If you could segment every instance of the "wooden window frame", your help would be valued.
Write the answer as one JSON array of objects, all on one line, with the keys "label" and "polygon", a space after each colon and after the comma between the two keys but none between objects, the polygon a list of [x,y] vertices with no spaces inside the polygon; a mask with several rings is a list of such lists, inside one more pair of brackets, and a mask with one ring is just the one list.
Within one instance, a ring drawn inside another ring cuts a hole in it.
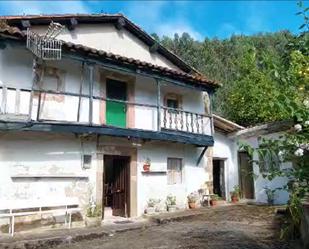
[{"label": "wooden window frame", "polygon": [[[183,184],[183,158],[169,157],[167,159],[167,184],[170,185],[179,185]],[[172,160],[179,160],[180,162],[180,169],[178,172],[177,168],[172,165],[171,165],[169,163]],[[179,182],[176,176],[175,178],[175,173],[179,173],[180,171],[180,180]],[[170,168],[169,169],[169,165],[170,165]]]},{"label": "wooden window frame", "polygon": [[167,104],[168,100],[176,100],[178,103],[178,108],[176,109],[182,109],[182,95],[171,93],[167,93],[164,98],[164,106],[167,107],[169,106]]}]

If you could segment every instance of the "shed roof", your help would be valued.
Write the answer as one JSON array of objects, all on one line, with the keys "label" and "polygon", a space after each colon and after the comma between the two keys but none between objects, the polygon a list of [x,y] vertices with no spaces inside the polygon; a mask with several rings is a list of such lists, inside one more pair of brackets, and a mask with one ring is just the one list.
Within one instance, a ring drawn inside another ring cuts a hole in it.
[{"label": "shed roof", "polygon": [[239,125],[231,121],[219,116],[215,114],[213,114],[214,124],[215,131],[216,130],[226,134],[236,132],[245,129],[245,127]]}]

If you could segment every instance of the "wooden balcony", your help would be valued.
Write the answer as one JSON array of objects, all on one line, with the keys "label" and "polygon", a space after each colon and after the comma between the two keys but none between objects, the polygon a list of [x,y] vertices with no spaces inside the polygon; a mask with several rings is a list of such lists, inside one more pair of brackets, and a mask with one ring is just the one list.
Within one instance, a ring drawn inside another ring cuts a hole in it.
[{"label": "wooden balcony", "polygon": [[[26,127],[25,130],[32,126],[31,130],[46,130],[46,127],[52,127],[52,131],[64,131],[78,133],[93,133],[119,136],[134,137],[144,139],[151,139],[164,140],[194,144],[201,146],[208,146],[213,144],[212,116],[188,111],[180,109],[169,108],[161,105],[153,105],[145,103],[138,103],[106,98],[91,95],[36,89],[18,89],[11,87],[6,87],[2,86],[0,89],[0,118],[1,124],[10,124],[11,130],[15,127]],[[107,119],[107,106],[111,103],[116,103],[123,107],[123,111],[125,116],[125,125],[120,126]]]}]

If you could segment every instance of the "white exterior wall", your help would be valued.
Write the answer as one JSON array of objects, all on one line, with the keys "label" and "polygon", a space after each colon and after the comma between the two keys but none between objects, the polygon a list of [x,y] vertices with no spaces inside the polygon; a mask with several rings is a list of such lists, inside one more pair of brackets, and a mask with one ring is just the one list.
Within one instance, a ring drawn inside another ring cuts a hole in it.
[{"label": "white exterior wall", "polygon": [[[253,168],[255,179],[254,177],[255,198],[256,202],[267,203],[267,196],[265,192],[265,187],[271,189],[282,188],[287,184],[288,180],[286,177],[276,177],[270,181],[262,176],[258,165],[254,163]],[[289,199],[289,195],[287,191],[283,190],[277,190],[275,193],[274,204],[286,204]],[[259,148],[259,142],[257,136],[246,138],[239,138],[239,140],[248,144],[254,148]],[[280,133],[274,133],[272,134],[260,136],[269,139],[274,139],[279,137]],[[293,164],[289,163],[281,164],[281,168],[291,168]],[[255,152],[253,160],[258,160],[258,156]]]},{"label": "white exterior wall", "polygon": [[[148,200],[151,198],[161,199],[161,202],[165,202],[166,198],[169,194],[176,196],[176,200],[178,207],[183,208],[187,207],[187,197],[191,192],[196,191],[203,187],[204,183],[210,178],[205,169],[207,160],[203,158],[198,166],[195,165],[202,149],[190,145],[165,143],[161,142],[154,142],[152,143],[147,143],[138,149],[138,170],[137,168],[138,176],[138,215],[143,214]],[[182,184],[168,185],[167,182],[167,157],[176,158],[181,158],[183,163],[182,172]],[[148,157],[151,161],[151,171],[158,171],[161,173],[143,173],[143,164]]]},{"label": "white exterior wall", "polygon": [[[0,183],[0,202],[3,206],[8,201],[14,200],[39,201],[42,205],[53,200],[58,201],[73,197],[78,198],[81,206],[87,205],[91,194],[95,199],[97,183],[96,172],[101,166],[102,161],[98,157],[98,152],[95,139],[84,140],[82,147],[80,139],[70,134],[65,135],[45,133],[23,132],[15,133],[0,133],[0,162],[1,168]],[[137,216],[143,215],[148,198],[160,198],[164,204],[168,194],[176,195],[178,208],[186,208],[188,194],[203,187],[204,183],[209,180],[209,176],[205,169],[207,160],[203,158],[197,167],[196,163],[202,149],[194,146],[174,143],[158,142],[147,142],[137,148]],[[178,185],[167,185],[167,161],[168,157],[181,158],[183,162],[182,183]],[[132,148],[132,143],[126,139],[106,137],[101,137],[99,145],[118,146]],[[82,153],[92,155],[91,169],[82,169]],[[143,173],[143,164],[148,157],[151,161],[151,171],[159,171],[162,173]],[[0,220],[1,224],[6,223],[6,220]]]},{"label": "white exterior wall", "polygon": [[[96,156],[96,143],[92,141],[84,141],[82,147],[81,140],[73,135],[67,135],[27,132],[18,132],[14,133],[0,133],[0,165],[1,169],[0,180],[0,200],[1,206],[5,206],[6,202],[17,200],[21,200],[28,201],[30,206],[33,201],[42,205],[56,200],[65,202],[65,198],[78,198],[81,206],[87,205],[91,190],[95,197],[95,180],[97,163]],[[92,162],[91,169],[82,169],[82,152],[92,155]],[[5,222],[2,218],[0,222]]]},{"label": "white exterior wall", "polygon": [[[131,33],[124,29],[118,30],[111,24],[80,24],[72,31],[68,31],[70,30],[66,29],[56,38],[64,41],[79,44],[107,52],[109,52],[131,58],[137,59],[151,63],[155,65],[161,66],[177,70],[181,70],[158,53],[149,53],[149,47],[145,43]],[[32,27],[33,31],[43,34],[46,30],[47,26],[36,26]]]},{"label": "white exterior wall", "polygon": [[239,185],[238,162],[237,153],[237,149],[238,149],[236,141],[219,132],[215,132],[214,137],[214,141],[215,141],[213,149],[213,158],[216,159],[220,159],[224,160],[225,178],[226,192],[228,199],[229,197],[229,193],[233,190],[234,186]]}]

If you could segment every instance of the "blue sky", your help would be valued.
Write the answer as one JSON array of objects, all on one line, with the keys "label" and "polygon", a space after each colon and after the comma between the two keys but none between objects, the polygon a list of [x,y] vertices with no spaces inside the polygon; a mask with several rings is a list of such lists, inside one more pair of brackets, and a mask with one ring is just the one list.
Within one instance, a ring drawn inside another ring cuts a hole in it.
[{"label": "blue sky", "polygon": [[[191,34],[194,38],[201,40],[205,37],[213,38],[214,37],[224,38],[229,37],[233,34],[244,34],[248,35],[260,32],[270,32],[287,29],[295,33],[302,22],[301,18],[295,15],[298,10],[295,1],[217,1],[116,1],[44,1],[25,1],[0,1],[0,15],[7,15],[35,14],[66,13],[123,13],[133,21],[149,33],[172,36],[176,32],[180,33],[187,32]],[[308,6],[308,1],[305,1],[305,5]]]}]

